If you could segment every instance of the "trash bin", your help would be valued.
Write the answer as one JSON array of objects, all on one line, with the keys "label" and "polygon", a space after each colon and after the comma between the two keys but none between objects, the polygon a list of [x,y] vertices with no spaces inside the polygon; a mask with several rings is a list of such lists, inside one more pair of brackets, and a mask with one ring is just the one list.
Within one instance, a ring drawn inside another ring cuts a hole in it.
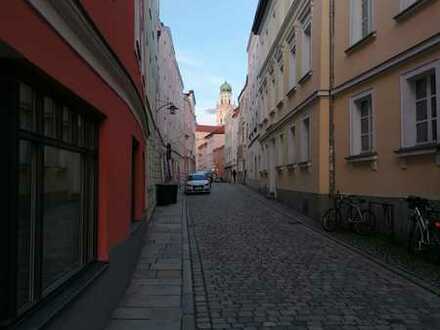
[{"label": "trash bin", "polygon": [[156,196],[157,206],[161,206],[178,203],[177,202],[177,197],[178,185],[176,184],[157,184],[156,187]]}]

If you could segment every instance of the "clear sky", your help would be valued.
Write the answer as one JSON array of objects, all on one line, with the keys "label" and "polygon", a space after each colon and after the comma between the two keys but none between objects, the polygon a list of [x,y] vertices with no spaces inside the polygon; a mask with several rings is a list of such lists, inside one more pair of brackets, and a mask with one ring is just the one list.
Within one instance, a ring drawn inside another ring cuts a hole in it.
[{"label": "clear sky", "polygon": [[246,47],[258,0],[160,0],[161,5],[160,12],[161,20],[171,28],[177,58],[183,78],[186,90],[194,89],[197,103],[196,109],[197,121],[203,124],[215,124],[215,115],[208,109],[215,109],[220,85],[226,80],[232,85],[235,103],[246,79],[247,63]]}]

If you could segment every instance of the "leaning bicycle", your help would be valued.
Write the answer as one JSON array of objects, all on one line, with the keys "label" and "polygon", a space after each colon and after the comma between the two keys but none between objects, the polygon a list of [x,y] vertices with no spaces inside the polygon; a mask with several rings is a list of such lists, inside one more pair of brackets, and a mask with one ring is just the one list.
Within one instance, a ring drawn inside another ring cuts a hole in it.
[{"label": "leaning bicycle", "polygon": [[374,213],[367,209],[362,209],[362,205],[367,201],[351,196],[344,195],[339,192],[338,191],[333,200],[334,206],[325,212],[321,219],[321,224],[324,230],[328,232],[332,232],[344,225],[349,227],[359,234],[363,235],[371,233],[375,230],[376,222],[376,218]]},{"label": "leaning bicycle", "polygon": [[410,210],[409,219],[411,223],[411,231],[410,231],[408,248],[410,253],[428,253],[436,262],[440,262],[440,211],[436,210],[428,200],[414,196],[409,196],[406,201]]}]

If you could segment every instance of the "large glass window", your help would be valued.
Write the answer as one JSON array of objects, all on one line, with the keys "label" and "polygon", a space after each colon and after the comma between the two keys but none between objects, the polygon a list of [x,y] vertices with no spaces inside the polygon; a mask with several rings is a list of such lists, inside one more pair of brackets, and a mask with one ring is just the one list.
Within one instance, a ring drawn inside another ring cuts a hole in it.
[{"label": "large glass window", "polygon": [[17,238],[17,267],[18,271],[17,276],[17,307],[21,308],[32,300],[32,259],[33,225],[32,202],[33,198],[32,165],[32,144],[27,141],[20,141],[19,146],[18,183],[18,199]]},{"label": "large glass window", "polygon": [[76,269],[81,265],[81,255],[80,251],[81,241],[81,185],[82,181],[81,174],[81,157],[79,153],[72,152],[52,147],[44,147],[44,198],[43,202],[44,206],[43,225],[43,259],[42,276],[43,288],[45,289],[67,274]]},{"label": "large glass window", "polygon": [[16,208],[17,212],[16,251],[16,306],[17,314],[21,314],[89,263],[96,259],[96,195],[97,124],[95,119],[84,112],[85,106],[80,107],[56,96],[51,90],[51,97],[38,92],[28,85],[18,85],[19,96],[17,105],[19,116],[17,126],[18,149],[17,166],[17,189]]}]

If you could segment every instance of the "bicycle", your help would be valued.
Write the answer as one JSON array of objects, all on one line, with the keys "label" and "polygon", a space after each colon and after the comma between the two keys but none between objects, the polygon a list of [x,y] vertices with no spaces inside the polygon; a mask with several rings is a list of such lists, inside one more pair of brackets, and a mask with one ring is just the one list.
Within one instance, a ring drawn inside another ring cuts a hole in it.
[{"label": "bicycle", "polygon": [[409,196],[406,201],[410,210],[410,214],[409,219],[412,223],[412,227],[410,233],[408,247],[410,253],[431,252],[433,253],[433,258],[436,262],[440,262],[440,211],[434,209],[428,200],[414,196]]},{"label": "bicycle", "polygon": [[[361,209],[360,205],[365,203],[367,201],[351,196],[346,196],[338,192],[334,198],[334,207],[326,211],[321,219],[321,225],[326,232],[333,232],[345,222],[347,224],[357,233],[363,235],[371,233],[375,230],[376,218],[374,213],[367,209]],[[345,217],[344,219],[341,212],[345,211]]]}]

